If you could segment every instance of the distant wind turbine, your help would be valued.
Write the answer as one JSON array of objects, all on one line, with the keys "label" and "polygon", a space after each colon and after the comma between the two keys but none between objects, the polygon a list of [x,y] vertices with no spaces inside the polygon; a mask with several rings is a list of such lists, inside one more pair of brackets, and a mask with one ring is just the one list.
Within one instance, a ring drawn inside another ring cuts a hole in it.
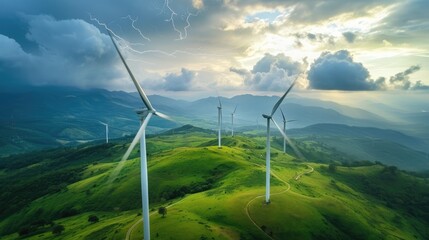
[{"label": "distant wind turbine", "polygon": [[[283,120],[283,131],[286,135],[286,123],[291,122],[297,121],[295,120],[286,120],[285,116],[281,108],[280,109]],[[285,154],[286,152],[286,140],[287,142],[286,138],[284,138],[283,151]]]},{"label": "distant wind turbine", "polygon": [[267,128],[266,149],[266,193],[265,200],[267,204],[270,202],[270,122],[273,121],[281,132],[283,132],[282,131],[275,122],[273,118],[272,117],[286,96],[291,90],[295,84],[295,80],[290,86],[289,88],[284,94],[277,102],[274,106],[272,110],[270,115],[263,114],[262,116],[267,119]]},{"label": "distant wind turbine", "polygon": [[232,125],[231,136],[234,136],[234,115],[236,111],[237,107],[237,105],[234,110],[231,114]]},{"label": "distant wind turbine", "polygon": [[108,32],[116,50],[118,53],[140,96],[146,108],[142,109],[137,112],[140,117],[142,122],[141,126],[126,152],[117,167],[111,175],[118,174],[123,165],[125,161],[129,156],[131,152],[140,139],[141,175],[142,201],[143,214],[144,240],[150,240],[150,228],[149,207],[148,186],[147,163],[146,149],[145,132],[146,127],[149,121],[153,115],[169,120],[172,120],[166,115],[156,111],[153,107],[144,91],[140,85],[135,78],[122,55],[110,32]]},{"label": "distant wind turbine", "polygon": [[222,106],[221,102],[220,97],[218,97],[219,105],[217,108],[218,108],[218,148],[222,148],[221,143],[221,138],[222,122]]},{"label": "distant wind turbine", "polygon": [[99,120],[100,124],[101,124],[105,126],[105,131],[106,143],[110,142],[109,141],[109,127],[107,123],[104,123],[100,121]]},{"label": "distant wind turbine", "polygon": [[258,119],[260,117],[257,117],[256,120],[257,129],[258,129],[259,131],[260,127]]}]

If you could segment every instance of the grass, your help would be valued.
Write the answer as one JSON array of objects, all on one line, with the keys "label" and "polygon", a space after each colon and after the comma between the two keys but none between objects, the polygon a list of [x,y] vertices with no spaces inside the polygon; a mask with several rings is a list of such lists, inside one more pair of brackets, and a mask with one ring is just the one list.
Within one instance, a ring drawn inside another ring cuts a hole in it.
[{"label": "grass", "polygon": [[[272,172],[281,179],[271,176],[272,193],[283,192],[287,187],[285,180],[292,188],[283,194],[272,195],[271,202],[267,206],[260,197],[249,206],[250,215],[259,227],[254,226],[246,213],[246,206],[254,197],[265,194],[265,179],[264,138],[242,136],[224,137],[222,150],[216,147],[217,143],[208,132],[176,133],[154,136],[148,138],[149,155],[148,159],[151,218],[151,235],[155,239],[269,239],[268,234],[275,239],[377,239],[387,238],[422,239],[429,237],[426,227],[428,223],[424,205],[428,206],[429,186],[425,180],[379,165],[356,167],[336,167],[334,172],[329,171],[328,166],[315,159],[310,163],[281,152],[282,144],[273,144],[272,155]],[[16,239],[18,234],[11,234],[10,229],[16,232],[23,226],[30,226],[37,220],[43,219],[66,226],[60,239],[123,239],[129,228],[141,217],[140,168],[138,150],[134,150],[131,159],[126,162],[124,168],[110,185],[107,181],[116,163],[127,146],[122,143],[53,151],[41,156],[42,161],[24,161],[28,156],[16,157],[16,165],[0,164],[0,179],[7,179],[13,190],[13,182],[25,177],[27,181],[36,181],[40,176],[34,173],[43,170],[55,172],[60,170],[79,169],[78,178],[61,186],[58,191],[49,192],[41,196],[37,195],[24,207],[3,216],[0,220],[0,231],[2,239]],[[56,237],[49,230],[50,226],[39,226],[34,235],[27,239],[52,239]],[[131,239],[142,239],[142,224],[138,224],[131,234]],[[155,212],[159,206],[168,206],[173,203],[177,203],[169,208],[165,218]],[[101,218],[99,222],[91,224],[87,221],[90,214],[94,214]],[[316,170],[310,174],[304,175],[298,180],[294,180],[298,174],[309,171],[309,165]],[[8,196],[4,191],[0,197],[0,201]],[[324,152],[325,148],[317,148],[314,152]],[[395,201],[388,202],[384,196],[391,197]],[[58,169],[51,166],[58,163]],[[368,181],[374,188],[368,188]],[[414,186],[412,191],[404,190]]]}]

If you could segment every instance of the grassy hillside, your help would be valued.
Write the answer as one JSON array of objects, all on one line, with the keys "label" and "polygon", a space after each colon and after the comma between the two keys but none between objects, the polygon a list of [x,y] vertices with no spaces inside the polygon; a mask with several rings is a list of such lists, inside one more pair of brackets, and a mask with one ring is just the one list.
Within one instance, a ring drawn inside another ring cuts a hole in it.
[{"label": "grassy hillside", "polygon": [[[316,153],[305,152],[308,159],[299,159],[279,151],[281,147],[279,139],[273,141],[272,158],[272,195],[270,204],[264,204],[262,196],[265,192],[265,158],[264,139],[241,136],[224,137],[222,149],[218,149],[214,133],[188,125],[167,133],[148,137],[148,159],[151,213],[151,234],[154,239],[383,239],[427,239],[429,235],[426,227],[429,223],[429,185],[426,179],[411,176],[392,167],[377,165],[345,167],[320,163]],[[140,165],[136,148],[122,170],[112,183],[107,183],[110,175],[127,146],[126,140],[120,142],[46,151],[0,159],[0,206],[8,206],[0,211],[0,235],[2,239],[54,239],[59,237],[50,232],[55,225],[62,225],[65,229],[60,235],[62,239],[124,239],[127,235],[132,239],[142,239],[140,187]],[[325,151],[324,157],[334,162],[346,157],[334,152]],[[168,208],[167,216],[163,217],[156,212],[161,205]],[[97,215],[99,222],[88,222],[89,215]]]}]

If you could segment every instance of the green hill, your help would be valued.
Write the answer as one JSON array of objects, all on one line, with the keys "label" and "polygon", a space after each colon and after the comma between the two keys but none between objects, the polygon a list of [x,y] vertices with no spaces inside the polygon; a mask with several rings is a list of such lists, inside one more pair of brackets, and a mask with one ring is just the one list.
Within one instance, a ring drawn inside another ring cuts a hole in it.
[{"label": "green hill", "polygon": [[[153,239],[384,239],[427,239],[429,235],[427,228],[429,221],[429,185],[426,179],[415,177],[391,167],[380,165],[354,166],[340,166],[318,163],[317,154],[306,153],[307,159],[299,159],[279,151],[281,145],[274,141],[272,152],[272,196],[270,205],[264,204],[265,178],[264,139],[241,136],[223,138],[223,148],[218,150],[215,134],[187,126],[189,130],[179,129],[173,132],[148,137],[148,160],[151,212],[151,233]],[[0,159],[0,206],[8,206],[0,211],[0,238],[5,239],[57,239],[51,232],[53,225],[63,225],[65,229],[61,234],[61,239],[123,239],[129,234],[130,239],[142,239],[140,187],[140,165],[136,148],[120,173],[112,183],[107,183],[111,173],[128,146],[125,140],[108,144],[83,146],[58,149],[15,156]],[[157,208],[165,205],[168,210],[166,217],[157,214]],[[330,158],[334,162],[343,156],[326,152],[325,158]],[[88,222],[89,215],[97,215],[99,222]]]}]

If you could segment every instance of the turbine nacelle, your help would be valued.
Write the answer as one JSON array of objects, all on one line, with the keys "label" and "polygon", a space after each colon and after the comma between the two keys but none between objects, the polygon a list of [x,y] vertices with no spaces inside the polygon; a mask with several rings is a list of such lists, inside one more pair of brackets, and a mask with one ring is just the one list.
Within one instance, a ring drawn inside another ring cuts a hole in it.
[{"label": "turbine nacelle", "polygon": [[263,118],[270,119],[273,117],[265,114],[262,114]]},{"label": "turbine nacelle", "polygon": [[141,117],[143,120],[151,111],[151,113],[155,113],[157,111],[151,110],[150,110],[147,108],[141,108],[143,109],[139,109],[135,110],[135,111],[139,117]]}]

